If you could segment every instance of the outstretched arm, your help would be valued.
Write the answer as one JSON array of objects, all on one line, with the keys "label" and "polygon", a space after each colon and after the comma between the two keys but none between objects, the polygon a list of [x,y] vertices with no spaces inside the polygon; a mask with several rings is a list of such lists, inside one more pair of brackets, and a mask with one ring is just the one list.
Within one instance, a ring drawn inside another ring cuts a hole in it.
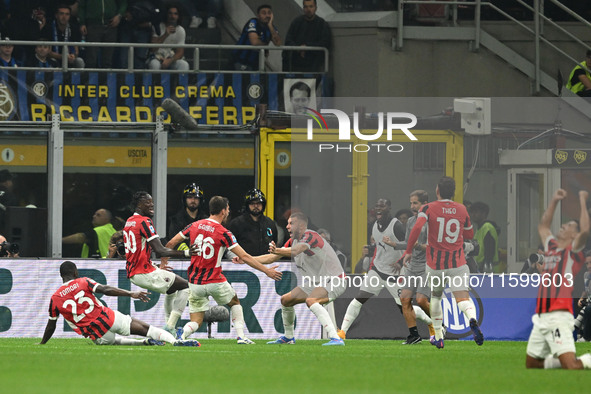
[{"label": "outstretched arm", "polygon": [[232,252],[238,256],[238,258],[245,262],[249,266],[262,272],[272,279],[276,280],[280,280],[282,275],[281,273],[275,269],[278,266],[275,266],[268,268],[252,256],[245,251],[241,246],[237,245],[232,248]]},{"label": "outstretched arm", "polygon": [[158,257],[190,257],[190,255],[198,253],[194,245],[192,245],[190,251],[189,249],[185,250],[174,250],[167,247],[163,246],[159,238],[157,237],[148,242]]},{"label": "outstretched arm", "polygon": [[130,297],[135,299],[139,299],[145,302],[149,301],[148,293],[143,291],[137,291],[133,292],[115,287],[106,285],[98,285],[95,290],[95,292],[111,296],[126,297]]},{"label": "outstretched arm", "polygon": [[558,202],[566,197],[567,193],[564,189],[557,189],[554,193],[552,198],[547,208],[542,217],[538,226],[538,230],[542,243],[545,244],[547,238],[552,235],[550,227],[555,210]]},{"label": "outstretched arm", "polygon": [[589,233],[590,226],[589,219],[589,214],[587,208],[587,201],[589,194],[587,191],[579,191],[580,209],[581,209],[579,223],[580,231],[575,238],[573,244],[573,251],[577,251],[582,249],[585,247]]},{"label": "outstretched arm", "polygon": [[52,336],[54,332],[55,332],[57,319],[53,320],[54,319],[49,319],[46,326],[43,337],[40,343],[38,343],[42,345],[46,343],[47,343]]}]

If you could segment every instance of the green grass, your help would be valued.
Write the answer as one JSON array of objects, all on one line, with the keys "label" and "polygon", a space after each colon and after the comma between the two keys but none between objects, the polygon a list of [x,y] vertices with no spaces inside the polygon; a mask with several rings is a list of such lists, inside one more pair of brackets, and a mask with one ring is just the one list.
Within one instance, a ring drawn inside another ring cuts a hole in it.
[{"label": "green grass", "polygon": [[[229,340],[203,340],[201,348],[153,347],[97,346],[84,339],[53,339],[44,346],[35,345],[40,339],[29,338],[0,339],[0,384],[3,392],[74,393],[88,392],[123,393],[158,393],[190,391],[194,393],[209,392],[307,393],[354,392],[415,392],[419,393],[468,392],[525,392],[530,393],[585,392],[591,379],[591,371],[525,370],[524,365],[526,342],[485,342],[484,346],[478,348],[472,341],[446,341],[445,349],[437,350],[427,342],[413,346],[403,346],[400,341],[348,340],[345,347],[321,347],[322,341],[300,341],[295,345],[269,346],[261,339],[255,346],[240,346]],[[578,343],[578,355],[591,351],[591,343]]]}]

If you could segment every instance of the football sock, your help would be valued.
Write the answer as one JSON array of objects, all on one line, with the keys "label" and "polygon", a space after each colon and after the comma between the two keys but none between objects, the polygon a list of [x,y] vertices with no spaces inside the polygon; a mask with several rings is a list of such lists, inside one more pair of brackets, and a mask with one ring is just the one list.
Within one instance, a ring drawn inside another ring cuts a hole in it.
[{"label": "football sock", "polygon": [[168,332],[162,329],[152,326],[150,326],[148,330],[147,337],[149,337],[156,340],[163,341],[170,343],[174,343],[176,340],[174,336]]},{"label": "football sock", "polygon": [[418,306],[414,305],[413,308],[414,311],[417,319],[423,322],[428,325],[432,324],[432,321],[430,317]]},{"label": "football sock", "polygon": [[177,291],[174,293],[165,295],[164,302],[165,320],[168,321],[170,316],[170,314],[173,308],[173,302],[176,296]]},{"label": "football sock", "polygon": [[314,313],[321,324],[328,334],[329,338],[339,338],[336,330],[328,312],[323,306],[318,303],[315,303],[308,308]]},{"label": "football sock", "polygon": [[188,337],[198,330],[199,326],[200,325],[196,322],[189,321],[183,328],[183,332],[181,338],[182,340],[186,340]]},{"label": "football sock", "polygon": [[587,353],[579,357],[579,360],[582,362],[584,369],[591,369],[591,353]]},{"label": "football sock", "polygon": [[350,327],[357,317],[363,304],[358,301],[357,299],[353,299],[350,303],[347,309],[342,323],[341,328],[346,333]]},{"label": "football sock", "polygon": [[410,327],[409,330],[410,335],[414,337],[418,337],[420,336],[418,330],[416,326],[412,327]]},{"label": "football sock", "polygon": [[474,304],[472,300],[470,299],[468,300],[462,301],[457,303],[458,308],[464,313],[467,318],[468,322],[472,319],[476,319],[476,309]]},{"label": "football sock", "polygon": [[[184,289],[178,291],[174,293],[175,296],[172,302],[172,309],[168,315],[168,318],[165,326],[173,330],[176,328],[176,324],[179,320],[185,309],[187,305],[187,301],[189,298],[189,289]],[[168,293],[165,298],[168,302]]]},{"label": "football sock", "polygon": [[438,340],[443,338],[442,326],[443,322],[443,315],[441,305],[441,298],[439,297],[432,296],[430,304],[430,313],[432,321],[433,326],[435,330],[435,339]]},{"label": "football sock", "polygon": [[114,344],[117,345],[131,346],[135,346],[144,345],[144,340],[132,339],[128,338],[116,337],[115,340]]},{"label": "football sock", "polygon": [[235,305],[230,308],[231,316],[231,320],[234,327],[236,331],[238,337],[244,338],[244,324],[243,309],[241,305]]},{"label": "football sock", "polygon": [[284,332],[285,336],[289,339],[294,338],[294,329],[295,315],[295,311],[294,307],[290,307],[282,306],[282,315],[284,328]]},{"label": "football sock", "polygon": [[544,359],[544,369],[559,369],[561,368],[561,364],[559,359],[554,357],[552,355],[548,356]]}]

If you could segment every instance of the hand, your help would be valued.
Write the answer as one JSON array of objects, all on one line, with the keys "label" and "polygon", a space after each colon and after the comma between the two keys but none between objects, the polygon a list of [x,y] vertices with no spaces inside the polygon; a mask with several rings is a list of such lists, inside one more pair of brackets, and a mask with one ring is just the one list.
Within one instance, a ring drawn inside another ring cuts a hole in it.
[{"label": "hand", "polygon": [[196,245],[194,244],[190,246],[190,254],[192,255],[196,255],[201,254],[202,250]]},{"label": "hand", "polygon": [[276,245],[275,245],[274,241],[271,241],[269,244],[269,250],[268,248],[269,253],[274,254],[275,254],[275,253],[277,249]]},{"label": "hand", "polygon": [[384,236],[382,240],[382,242],[390,246],[395,247],[396,245],[396,243],[391,240],[388,236]]},{"label": "hand", "polygon": [[276,269],[278,266],[279,265],[274,265],[267,270],[266,275],[272,279],[277,281],[281,279],[282,278],[282,274],[281,272],[276,270]]},{"label": "hand", "polygon": [[581,302],[583,302],[583,298],[581,298],[578,300],[578,304],[579,308],[582,308],[583,307],[583,303]]},{"label": "hand", "polygon": [[268,24],[269,29],[272,30],[273,30],[273,24],[274,14],[271,12],[270,18]]},{"label": "hand", "polygon": [[423,245],[417,242],[414,246],[413,249],[420,251],[422,251],[426,250]]},{"label": "hand", "polygon": [[232,259],[232,263],[237,264],[244,264],[246,263],[237,256],[234,256]]},{"label": "hand", "polygon": [[567,197],[567,192],[563,189],[557,189],[554,194],[553,197],[553,199],[557,200],[561,200]]},{"label": "hand", "polygon": [[131,292],[130,298],[139,299],[144,302],[147,302],[151,299],[148,297],[148,293],[144,291],[134,291],[136,292]]},{"label": "hand", "polygon": [[115,257],[117,252],[117,248],[116,244],[109,244],[109,248],[108,255],[109,258]]},{"label": "hand", "polygon": [[81,25],[80,27],[80,31],[83,36],[87,35],[87,30],[86,25]]},{"label": "hand", "polygon": [[581,190],[580,192],[579,190],[579,196],[581,200],[586,201],[587,201],[588,197],[589,197],[589,193],[586,191],[585,190]]},{"label": "hand", "polygon": [[176,26],[171,24],[166,27],[166,33],[169,35],[174,34],[176,31]]},{"label": "hand", "polygon": [[121,19],[121,15],[116,15],[110,20],[109,25],[110,27],[115,28],[120,24]]},{"label": "hand", "polygon": [[161,64],[161,69],[168,69],[171,65],[173,61],[172,58],[167,58],[163,60]]},{"label": "hand", "polygon": [[405,254],[403,258],[403,265],[406,266],[407,266],[411,258],[411,254]]}]

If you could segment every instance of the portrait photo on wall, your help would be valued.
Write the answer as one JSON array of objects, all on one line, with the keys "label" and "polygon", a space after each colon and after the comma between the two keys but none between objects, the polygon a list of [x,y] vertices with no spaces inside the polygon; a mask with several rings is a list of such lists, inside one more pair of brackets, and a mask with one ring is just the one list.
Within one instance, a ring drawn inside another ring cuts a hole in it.
[{"label": "portrait photo on wall", "polygon": [[306,108],[311,108],[316,110],[316,81],[314,78],[308,79],[290,79],[286,78],[284,81],[283,91],[285,112],[293,114],[301,115],[306,113]]}]

